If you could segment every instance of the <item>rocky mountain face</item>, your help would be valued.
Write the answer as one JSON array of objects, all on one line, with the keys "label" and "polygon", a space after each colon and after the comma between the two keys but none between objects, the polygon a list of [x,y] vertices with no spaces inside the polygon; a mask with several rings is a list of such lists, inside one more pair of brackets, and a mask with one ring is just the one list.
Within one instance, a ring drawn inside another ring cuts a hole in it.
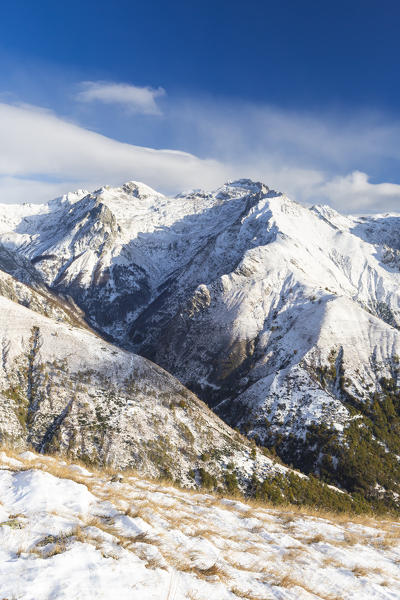
[{"label": "rocky mountain face", "polygon": [[[147,475],[170,477],[188,487],[203,484],[220,489],[235,488],[245,490],[256,480],[261,482],[277,475],[285,476],[289,471],[256,448],[251,442],[225,424],[200,400],[171,375],[146,359],[109,344],[87,326],[73,303],[51,293],[37,274],[27,284],[0,270],[0,443],[8,443],[20,448],[32,447],[41,452],[55,452],[78,458],[90,463],[134,468]],[[13,254],[1,248],[0,257],[2,265],[14,269]],[[30,267],[22,274],[29,280]]]},{"label": "rocky mountain face", "polygon": [[169,199],[142,184],[131,182],[119,188],[102,188],[90,194],[80,191],[42,206],[4,207],[0,208],[0,241],[6,249],[26,261],[51,292],[78,305],[90,326],[120,347],[145,356],[168,371],[208,403],[225,421],[265,446],[274,447],[283,458],[308,472],[313,471],[355,493],[396,497],[400,475],[400,398],[398,389],[400,369],[400,235],[400,217],[389,215],[356,218],[343,216],[328,207],[306,208],[259,183],[239,179],[212,192],[195,191]]}]

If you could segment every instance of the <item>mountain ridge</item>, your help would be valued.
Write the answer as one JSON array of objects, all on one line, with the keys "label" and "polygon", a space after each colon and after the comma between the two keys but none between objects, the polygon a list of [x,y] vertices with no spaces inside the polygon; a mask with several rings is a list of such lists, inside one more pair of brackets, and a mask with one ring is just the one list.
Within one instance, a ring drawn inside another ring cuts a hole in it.
[{"label": "mountain ridge", "polygon": [[[400,254],[398,238],[399,219],[396,215],[360,217],[344,216],[326,206],[305,207],[260,183],[244,179],[226,184],[213,192],[195,191],[168,198],[135,181],[116,188],[105,187],[88,194],[66,196],[44,207],[25,208],[18,223],[3,215],[8,211],[0,207],[1,243],[30,261],[53,293],[72,296],[91,326],[121,347],[139,353],[165,368],[209,404],[232,426],[266,446],[275,448],[283,458],[308,472],[314,472],[349,490],[374,495],[375,484],[397,495],[397,458],[400,453],[397,431],[400,410],[398,357],[400,353]],[[355,459],[354,438],[384,466],[382,475],[376,465],[373,478],[367,476],[367,458],[360,459],[361,466],[355,479],[348,474]]]}]

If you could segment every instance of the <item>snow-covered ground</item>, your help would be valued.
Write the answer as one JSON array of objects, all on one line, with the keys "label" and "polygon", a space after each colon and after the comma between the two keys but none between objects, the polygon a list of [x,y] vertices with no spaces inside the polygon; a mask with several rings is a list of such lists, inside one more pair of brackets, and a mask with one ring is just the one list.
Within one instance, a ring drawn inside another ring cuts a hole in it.
[{"label": "snow-covered ground", "polygon": [[19,456],[3,450],[0,454],[0,598],[10,600],[101,600],[220,600],[242,598],[249,600],[306,600],[400,599],[400,523],[308,514],[290,510],[274,509],[177,489],[126,473],[118,474],[92,472],[78,465],[68,464],[61,460],[26,452]]}]

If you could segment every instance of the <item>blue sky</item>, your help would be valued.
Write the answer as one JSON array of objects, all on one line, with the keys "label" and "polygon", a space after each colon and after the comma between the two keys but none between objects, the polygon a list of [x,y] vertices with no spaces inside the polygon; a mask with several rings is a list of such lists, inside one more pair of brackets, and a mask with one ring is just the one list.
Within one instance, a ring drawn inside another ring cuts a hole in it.
[{"label": "blue sky", "polygon": [[143,180],[168,194],[192,187],[215,187],[227,179],[250,175],[306,203],[327,202],[341,210],[358,212],[400,210],[400,83],[398,78],[400,5],[393,1],[267,1],[137,2],[133,0],[95,1],[2,0],[0,12],[0,201],[40,201],[77,187],[89,188],[130,179]]}]

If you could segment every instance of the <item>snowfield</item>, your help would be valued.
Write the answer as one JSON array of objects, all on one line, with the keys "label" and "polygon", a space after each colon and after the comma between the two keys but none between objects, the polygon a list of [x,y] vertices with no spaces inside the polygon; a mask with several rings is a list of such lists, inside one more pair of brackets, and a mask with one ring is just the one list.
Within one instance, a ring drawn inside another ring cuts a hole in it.
[{"label": "snowfield", "polygon": [[0,597],[9,600],[114,600],[214,600],[237,599],[258,600],[311,600],[400,599],[400,523],[330,515],[306,514],[289,509],[280,510],[204,494],[179,490],[157,482],[146,481],[128,473],[91,472],[84,467],[27,451],[19,455],[3,449],[0,455]]}]

